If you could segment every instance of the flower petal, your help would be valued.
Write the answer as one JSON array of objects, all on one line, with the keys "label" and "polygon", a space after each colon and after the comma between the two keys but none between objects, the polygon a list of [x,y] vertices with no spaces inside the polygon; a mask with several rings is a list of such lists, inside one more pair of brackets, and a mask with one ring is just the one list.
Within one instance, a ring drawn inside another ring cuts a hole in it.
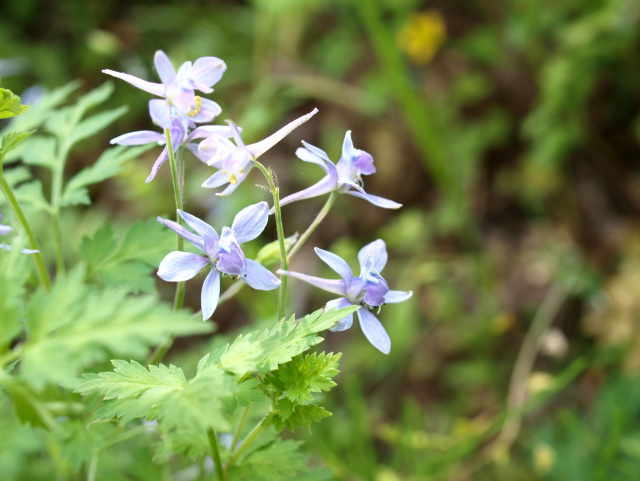
[{"label": "flower petal", "polygon": [[216,309],[218,303],[220,292],[220,274],[218,270],[212,268],[205,280],[202,287],[201,296],[201,307],[204,321],[210,318]]},{"label": "flower petal", "polygon": [[327,172],[326,164],[334,164],[329,159],[325,152],[303,141],[306,148],[300,148],[296,149],[295,155],[301,160],[319,165]]},{"label": "flower petal", "polygon": [[238,243],[241,244],[254,239],[264,230],[268,221],[268,214],[269,208],[267,203],[263,201],[245,208],[240,211],[235,217],[231,229]]},{"label": "flower petal", "polygon": [[224,61],[215,57],[201,57],[194,62],[191,72],[191,78],[194,83],[194,87],[206,93],[209,93],[213,90],[209,88],[218,82],[226,70],[227,67]]},{"label": "flower petal", "polygon": [[353,274],[351,269],[347,263],[342,258],[337,255],[325,250],[318,248],[313,249],[323,262],[324,262],[332,269],[341,276],[342,279],[347,283],[353,278]]},{"label": "flower petal", "polygon": [[362,192],[355,190],[347,190],[345,193],[361,198],[379,207],[390,209],[397,209],[403,206],[401,204],[388,199],[373,195],[367,193],[363,191]]},{"label": "flower petal", "polygon": [[168,227],[203,252],[205,252],[205,247],[203,239],[197,235],[191,232],[181,225],[173,221],[159,217],[157,217],[157,221]]},{"label": "flower petal", "polygon": [[273,273],[263,266],[255,261],[247,259],[247,265],[242,280],[248,284],[251,287],[258,290],[271,290],[280,286],[281,282]]},{"label": "flower petal", "polygon": [[14,230],[13,229],[13,228],[9,226],[1,225],[0,226],[0,235],[4,235]]},{"label": "flower petal", "polygon": [[171,114],[171,108],[168,102],[164,99],[155,99],[150,101],[149,102],[149,112],[152,119],[154,123],[155,123],[164,129],[170,129],[172,121]]},{"label": "flower petal", "polygon": [[246,146],[247,150],[250,152],[254,159],[256,159],[263,154],[286,136],[292,131],[307,121],[318,112],[318,109],[314,109],[313,111],[291,122],[273,134],[259,142]]},{"label": "flower petal", "polygon": [[[352,326],[353,322],[353,312],[346,317],[341,319],[331,328],[329,330],[334,332],[338,332],[343,331],[348,329]],[[353,305],[347,298],[340,298],[328,302],[325,306],[325,311],[328,311],[330,309],[341,309]]]},{"label": "flower petal", "polygon": [[391,342],[388,334],[376,316],[364,308],[360,308],[356,312],[358,316],[361,328],[365,336],[373,346],[385,354],[389,354],[391,345]]},{"label": "flower petal", "polygon": [[194,121],[198,123],[204,123],[212,121],[216,117],[222,112],[221,106],[215,102],[209,99],[204,98],[200,98],[199,102],[200,106],[199,111],[195,115],[191,115],[190,118]]},{"label": "flower petal", "polygon": [[176,72],[171,62],[166,54],[163,51],[159,50],[155,52],[154,59],[154,64],[161,80],[163,85],[167,86],[168,85],[175,80]]},{"label": "flower petal", "polygon": [[210,188],[216,188],[221,186],[229,182],[229,174],[225,173],[221,170],[218,170],[203,183],[201,187]]},{"label": "flower petal", "polygon": [[147,183],[151,182],[155,177],[161,166],[165,163],[168,158],[168,149],[165,147],[159,156],[154,163],[152,167],[151,171],[149,175],[145,181]]},{"label": "flower petal", "polygon": [[[285,197],[279,201],[281,207],[296,201],[312,198],[318,196],[320,196],[333,191],[337,189],[337,178],[331,175],[327,175],[315,184],[303,190]],[[270,213],[273,213],[273,207]]]},{"label": "flower petal", "polygon": [[[205,138],[214,135],[229,138],[233,136],[233,132],[232,128],[228,126],[218,125],[206,125],[198,127],[189,135],[188,139],[191,140],[201,138]],[[242,130],[238,128],[240,131]]]},{"label": "flower petal", "polygon": [[281,275],[286,275],[306,282],[326,291],[339,295],[344,296],[346,295],[346,289],[344,280],[334,280],[321,278],[291,271],[285,271],[280,269],[275,272]]},{"label": "flower petal", "polygon": [[361,248],[358,254],[358,260],[362,269],[362,267],[369,256],[372,256],[373,260],[373,266],[379,273],[384,268],[388,260],[388,256],[385,243],[381,238],[368,244]]},{"label": "flower petal", "polygon": [[384,298],[384,303],[398,303],[407,300],[412,297],[413,293],[412,291],[389,290]]},{"label": "flower petal", "polygon": [[159,83],[154,83],[146,81],[132,75],[130,75],[125,73],[117,72],[109,69],[105,69],[101,71],[106,74],[123,80],[142,90],[157,96],[163,97],[165,93],[165,89],[163,84]]},{"label": "flower petal", "polygon": [[236,189],[242,182],[246,178],[252,167],[251,164],[242,175],[236,177],[236,183],[230,183],[221,193],[216,193],[216,196],[224,197],[229,195],[236,190]]},{"label": "flower petal", "polygon": [[165,136],[157,132],[144,130],[146,131],[139,131],[127,133],[119,136],[110,141],[111,144],[126,145],[142,145],[155,142],[159,145],[163,145],[165,142]]},{"label": "flower petal", "polygon": [[376,169],[374,165],[373,158],[370,154],[362,150],[354,148],[351,136],[351,131],[347,131],[344,139],[341,158],[337,164],[347,164],[351,168],[355,168],[358,174],[370,175],[376,172]]},{"label": "flower petal", "polygon": [[215,243],[219,240],[219,236],[214,228],[200,219],[188,213],[178,209],[178,213],[184,220],[204,241],[204,252],[210,255]]},{"label": "flower petal", "polygon": [[168,254],[161,262],[158,269],[158,276],[166,281],[175,282],[180,282],[188,280],[192,278],[196,275],[209,263],[208,259],[200,255],[186,252],[175,251]]}]

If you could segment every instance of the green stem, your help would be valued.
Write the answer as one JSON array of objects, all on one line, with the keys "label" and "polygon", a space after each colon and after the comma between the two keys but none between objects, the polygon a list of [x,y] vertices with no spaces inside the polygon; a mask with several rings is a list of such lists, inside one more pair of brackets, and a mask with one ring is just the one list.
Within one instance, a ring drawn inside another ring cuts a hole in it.
[{"label": "green stem", "polygon": [[62,247],[62,238],[59,219],[60,219],[60,212],[58,208],[54,208],[56,209],[52,212],[52,226],[54,238],[54,249],[56,265],[57,272],[61,273],[65,272],[64,257]]},{"label": "green stem", "polygon": [[[241,444],[230,454],[226,465],[227,469],[234,464],[243,452],[247,450],[250,445],[256,440],[258,436],[268,428],[267,420],[268,414],[259,422],[247,436]],[[233,448],[236,446],[232,446],[232,450]]]},{"label": "green stem", "polygon": [[329,212],[335,202],[338,195],[337,191],[332,191],[329,197],[321,210],[313,221],[303,234],[299,238],[295,245],[291,249],[288,254],[287,259],[289,262],[319,225]]},{"label": "green stem", "polygon": [[217,437],[212,427],[207,430],[207,434],[212,454],[216,476],[215,479],[218,481],[224,481],[225,478],[219,449]]},{"label": "green stem", "polygon": [[235,431],[231,445],[231,449],[235,449],[235,447],[239,442],[242,431],[247,420],[251,405],[247,405],[244,409]]},{"label": "green stem", "polygon": [[94,451],[91,456],[89,466],[87,470],[87,481],[95,481],[97,476],[98,465],[99,459],[99,453],[96,451]]},{"label": "green stem", "polygon": [[23,211],[4,176],[0,166],[0,186],[5,197],[11,206],[22,226],[28,238],[30,249],[39,251],[31,255],[35,263],[40,283],[48,293],[51,289],[51,281],[43,260],[37,241]]},{"label": "green stem", "polygon": [[[281,269],[288,270],[288,263],[283,226],[279,195],[279,189],[275,184],[272,173],[264,167],[261,163],[254,159],[254,164],[263,174],[269,185],[270,190],[272,194],[274,202],[275,217],[280,253],[281,265]],[[277,316],[278,320],[283,318],[285,314],[285,309],[287,293],[287,276],[282,276],[279,290],[278,307]]]}]

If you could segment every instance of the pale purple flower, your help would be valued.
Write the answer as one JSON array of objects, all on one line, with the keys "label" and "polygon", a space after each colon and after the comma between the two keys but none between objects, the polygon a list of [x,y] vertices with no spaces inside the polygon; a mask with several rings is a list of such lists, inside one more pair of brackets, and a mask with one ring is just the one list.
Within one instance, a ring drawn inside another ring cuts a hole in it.
[{"label": "pale purple flower", "polygon": [[293,121],[263,140],[253,144],[245,145],[241,138],[239,129],[231,122],[230,126],[234,129],[234,136],[235,144],[223,136],[215,134],[200,142],[199,147],[200,156],[206,158],[208,165],[220,169],[201,185],[208,188],[216,188],[228,184],[224,190],[216,195],[221,196],[226,196],[232,193],[247,176],[253,166],[253,162],[292,131],[315,115],[318,110],[314,109],[313,111]]},{"label": "pale purple flower", "polygon": [[[295,272],[278,270],[278,274],[285,275],[302,280],[322,289],[344,297],[329,301],[326,305],[326,309],[338,309],[354,305],[361,306],[356,312],[361,329],[366,337],[374,347],[387,355],[390,351],[390,339],[385,329],[377,318],[371,311],[387,303],[398,303],[409,299],[412,295],[412,291],[389,290],[387,283],[380,273],[388,259],[385,242],[379,239],[361,248],[358,257],[361,272],[359,276],[354,276],[350,267],[342,258],[328,251],[316,248],[317,255],[332,269],[340,275],[341,279],[337,280],[325,279]],[[353,323],[353,313],[338,321],[331,331],[343,331],[350,328]]]},{"label": "pale purple flower", "polygon": [[[223,138],[230,137],[234,135],[230,126],[200,126],[190,132],[188,123],[183,116],[178,115],[173,117],[169,130],[173,149],[177,151],[179,147],[184,147],[191,151],[202,163],[207,161],[198,151],[198,145],[194,140],[216,135]],[[156,160],[146,181],[147,183],[153,180],[161,166],[164,164],[169,157],[164,133],[146,130],[127,133],[110,140],[110,144],[129,145],[142,145],[152,143],[165,146],[159,156]]]},{"label": "pale purple flower", "polygon": [[[9,233],[13,231],[13,228],[9,226],[0,224],[0,235],[4,235]],[[39,252],[40,251],[36,250],[27,249],[26,248],[21,250],[21,252],[27,254],[31,254]],[[4,244],[0,244],[0,249],[11,250],[11,245]],[[2,214],[0,214],[0,222],[2,219]]]},{"label": "pale purple flower", "polygon": [[236,215],[231,227],[223,227],[220,236],[211,225],[194,216],[178,209],[178,213],[195,234],[177,223],[169,220],[158,218],[158,221],[170,228],[205,254],[204,256],[198,254],[178,251],[169,253],[160,263],[158,271],[159,277],[166,281],[181,282],[193,278],[202,270],[207,267],[211,269],[204,282],[201,295],[201,306],[204,321],[211,317],[216,308],[220,293],[220,274],[236,277],[255,289],[262,290],[276,289],[280,284],[280,280],[267,269],[255,261],[247,259],[240,245],[256,238],[264,229],[268,220],[268,207],[266,202],[261,202],[243,209]]},{"label": "pale purple flower", "polygon": [[153,61],[162,83],[156,83],[143,80],[132,75],[106,69],[102,72],[125,81],[147,92],[163,98],[151,100],[149,104],[149,110],[152,120],[163,128],[170,128],[172,123],[172,107],[187,119],[192,128],[196,123],[209,122],[222,111],[219,105],[211,100],[195,95],[195,89],[207,94],[213,92],[211,86],[219,81],[226,69],[226,65],[222,60],[215,57],[202,57],[193,62],[184,62],[176,72],[171,62],[165,53],[159,50],[155,54]]},{"label": "pale purple flower", "polygon": [[347,131],[343,142],[342,155],[337,164],[333,163],[324,151],[303,141],[304,148],[298,148],[295,155],[303,161],[317,164],[328,174],[322,179],[312,186],[281,199],[280,204],[282,206],[295,201],[311,198],[335,191],[352,195],[364,199],[377,206],[389,209],[397,209],[403,205],[387,199],[366,193],[363,187],[362,175],[370,175],[376,172],[372,155],[362,150],[354,148],[351,136],[351,131]]}]

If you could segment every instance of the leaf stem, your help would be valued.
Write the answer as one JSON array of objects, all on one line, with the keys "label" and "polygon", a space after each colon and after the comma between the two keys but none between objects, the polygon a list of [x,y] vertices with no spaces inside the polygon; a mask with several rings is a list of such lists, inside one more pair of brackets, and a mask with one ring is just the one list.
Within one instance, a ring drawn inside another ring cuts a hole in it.
[{"label": "leaf stem", "polygon": [[238,443],[244,427],[246,423],[251,406],[250,404],[244,408],[242,415],[239,421],[234,434],[231,445],[232,451]]},{"label": "leaf stem", "polygon": [[[247,450],[250,445],[258,438],[258,436],[268,428],[267,417],[268,419],[269,414],[266,414],[261,420],[252,430],[238,447],[230,453],[226,466],[227,469],[233,465],[237,460],[242,453]],[[236,447],[232,445],[232,450]]]},{"label": "leaf stem", "polygon": [[219,448],[218,443],[217,437],[214,430],[211,427],[207,430],[207,434],[211,450],[214,463],[215,473],[216,473],[215,480],[220,481],[224,481],[225,479]]},{"label": "leaf stem", "polygon": [[324,219],[332,207],[338,195],[337,191],[332,191],[329,197],[321,210],[313,221],[290,250],[286,260],[290,261],[319,225]]},{"label": "leaf stem", "polygon": [[3,174],[2,168],[0,162],[0,187],[5,197],[11,206],[22,226],[28,238],[30,249],[39,251],[31,255],[34,260],[40,283],[48,293],[51,289],[51,281],[43,260],[38,244],[31,228],[24,213]]},{"label": "leaf stem", "polygon": [[[279,189],[275,183],[273,174],[271,170],[264,167],[261,163],[254,159],[254,164],[263,174],[269,185],[273,198],[278,241],[280,251],[281,269],[288,270],[288,263],[283,226],[279,195]],[[285,314],[285,309],[287,293],[287,276],[281,277],[281,284],[279,290],[278,306],[277,315],[278,320],[283,318]]]}]

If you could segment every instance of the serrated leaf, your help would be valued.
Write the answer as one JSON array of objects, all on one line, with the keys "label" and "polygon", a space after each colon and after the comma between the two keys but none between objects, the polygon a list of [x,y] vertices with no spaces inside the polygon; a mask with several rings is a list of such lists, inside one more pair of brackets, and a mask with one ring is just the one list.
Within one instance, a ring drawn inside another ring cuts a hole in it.
[{"label": "serrated leaf", "polygon": [[105,288],[100,290],[83,282],[85,274],[82,270],[76,269],[66,276],[59,276],[50,293],[40,291],[34,296],[25,313],[28,338],[23,345],[23,356],[20,368],[20,375],[38,390],[48,383],[72,385],[78,374],[91,364],[109,359],[112,355],[132,357],[147,356],[149,347],[160,343],[170,334],[177,335],[194,334],[210,331],[210,326],[194,319],[185,311],[174,311],[154,296],[144,295],[129,297],[124,289]]},{"label": "serrated leaf", "polygon": [[247,379],[238,385],[232,396],[225,398],[221,400],[224,407],[224,411],[229,415],[233,414],[238,405],[246,407],[253,403],[262,402],[268,400],[267,396],[258,388],[260,382],[256,379]]},{"label": "serrated leaf", "polygon": [[0,327],[0,353],[4,353],[11,343],[22,330],[23,326],[21,320],[23,309],[25,286],[28,278],[29,270],[28,264],[29,260],[21,253],[19,249],[13,249],[9,251],[2,249],[0,251],[0,287],[0,309],[1,316]]},{"label": "serrated leaf", "polygon": [[13,189],[15,196],[20,203],[27,203],[34,207],[35,209],[43,211],[51,211],[50,205],[44,196],[42,182],[38,179],[34,179],[32,180],[21,184]]},{"label": "serrated leaf", "polygon": [[0,87],[0,119],[10,118],[18,115],[26,111],[29,107],[22,104],[20,97],[14,94],[9,90]]},{"label": "serrated leaf", "polygon": [[6,134],[2,136],[0,144],[0,160],[4,159],[4,158],[8,153],[16,148],[24,140],[31,135],[35,131],[29,131],[27,132],[11,132]]},{"label": "serrated leaf", "polygon": [[15,411],[18,418],[22,423],[47,429],[53,429],[56,425],[54,418],[40,398],[25,382],[14,378],[7,377],[2,380],[2,386],[8,393],[12,399]]},{"label": "serrated leaf", "polygon": [[269,414],[268,422],[270,422],[278,432],[285,428],[292,432],[298,427],[305,427],[310,433],[310,424],[331,416],[331,413],[327,411],[322,407],[314,404],[297,404],[288,399],[284,398],[276,402],[275,410]]},{"label": "serrated leaf", "polygon": [[14,160],[21,159],[25,164],[38,166],[47,168],[51,170],[54,166],[56,162],[56,154],[57,142],[54,137],[36,136],[29,139],[29,141],[21,145],[8,156],[8,159]]},{"label": "serrated leaf", "polygon": [[89,137],[102,130],[126,113],[128,109],[125,105],[124,106],[97,114],[81,121],[74,130],[71,136],[70,143],[75,144]]},{"label": "serrated leaf", "polygon": [[299,403],[312,400],[314,393],[330,390],[336,384],[330,379],[339,373],[337,367],[341,354],[336,355],[323,353],[319,355],[315,353],[305,356],[299,355],[293,358],[290,362],[280,365],[277,370],[267,374],[265,378],[265,383],[275,387],[279,392],[290,400]]},{"label": "serrated leaf", "polygon": [[63,206],[68,205],[87,204],[88,196],[86,187],[103,181],[116,175],[123,169],[123,164],[127,161],[138,156],[152,146],[143,145],[145,146],[132,147],[117,146],[104,151],[95,164],[82,170],[72,178],[65,186],[60,203]]}]

